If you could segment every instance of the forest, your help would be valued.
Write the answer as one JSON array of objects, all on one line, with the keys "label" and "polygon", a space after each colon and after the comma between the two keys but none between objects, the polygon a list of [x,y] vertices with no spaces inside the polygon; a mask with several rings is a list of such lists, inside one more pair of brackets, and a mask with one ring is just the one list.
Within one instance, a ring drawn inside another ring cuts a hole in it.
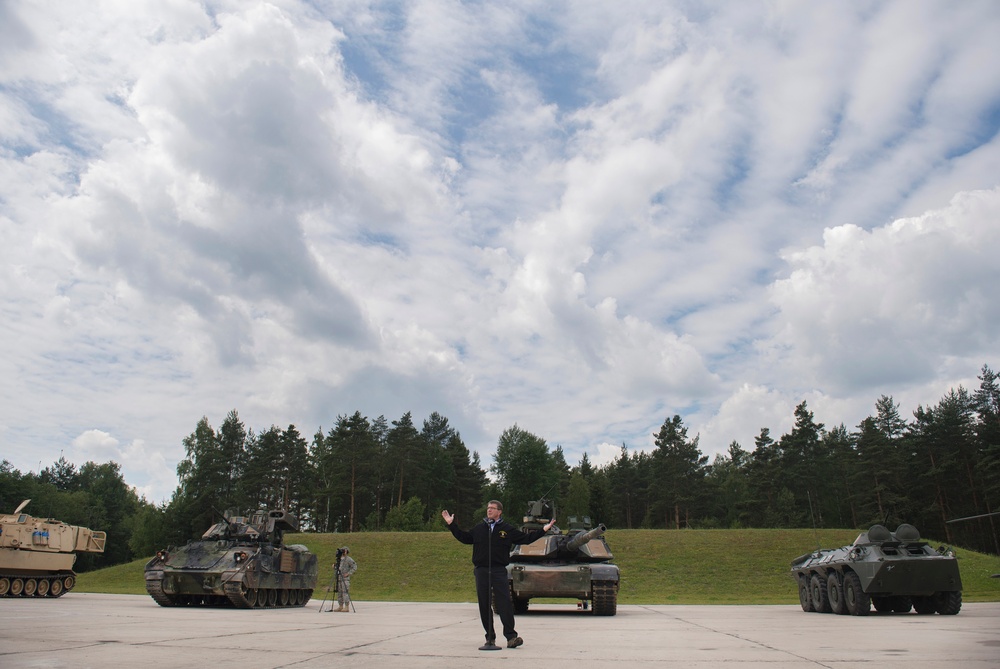
[{"label": "forest", "polygon": [[284,507],[300,518],[303,532],[443,531],[439,510],[449,508],[465,527],[479,519],[486,499],[504,500],[508,517],[516,522],[529,501],[544,495],[556,501],[559,517],[587,516],[612,528],[865,528],[874,523],[912,523],[928,538],[1000,555],[1000,379],[984,364],[978,389],[952,388],[933,406],[918,406],[907,421],[891,395],[876,399],[873,413],[852,429],[818,423],[804,400],[795,409],[792,431],[774,438],[767,427],[747,446],[733,442],[710,462],[678,414],[664,419],[650,451],[631,450],[626,443],[612,462],[594,467],[586,453],[574,467],[567,463],[562,448],[514,425],[500,434],[492,463],[486,468],[445,417],[434,412],[417,427],[410,413],[390,422],[383,416],[371,419],[358,412],[338,416],[333,427],[306,438],[292,425],[253,432],[233,409],[216,430],[205,416],[183,440],[185,456],[177,466],[178,486],[168,503],[154,505],[139,497],[123,479],[118,463],[73,465],[63,458],[36,474],[19,472],[5,460],[0,463],[0,510],[9,513],[23,499],[32,498],[28,512],[108,532],[106,554],[80,556],[79,572],[151,555],[159,548],[196,538],[224,512]]}]

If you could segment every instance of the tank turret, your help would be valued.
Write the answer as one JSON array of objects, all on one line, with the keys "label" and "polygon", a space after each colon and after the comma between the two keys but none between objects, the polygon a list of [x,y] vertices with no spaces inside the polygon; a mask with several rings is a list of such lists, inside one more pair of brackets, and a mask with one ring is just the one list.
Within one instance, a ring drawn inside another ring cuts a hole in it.
[{"label": "tank turret", "polygon": [[298,529],[298,518],[284,510],[260,511],[253,512],[251,517],[222,514],[223,520],[211,526],[198,541],[192,541],[181,547],[172,546],[158,552],[145,566],[146,591],[160,606],[191,605],[214,606],[235,606],[239,608],[267,608],[304,606],[309,600],[317,582],[317,559],[304,545],[284,545],[283,534]]},{"label": "tank turret", "polygon": [[956,558],[951,550],[941,546],[936,550],[920,539],[919,531],[913,525],[903,523],[893,533],[881,524],[873,525],[868,531],[860,533],[853,544],[834,549],[821,549],[796,557],[791,564],[791,575],[798,582],[800,603],[804,611],[858,615],[868,615],[872,605],[881,613],[907,613],[914,609],[919,614],[955,615],[962,607],[962,585]]},{"label": "tank turret", "polygon": [[11,514],[0,514],[0,597],[60,597],[75,586],[76,575],[72,568],[79,552],[101,553],[105,550],[106,533],[68,524],[51,518],[45,519],[35,518],[22,512],[31,500],[24,500]]},{"label": "tank turret", "polygon": [[[607,528],[603,524],[593,527],[589,518],[570,517],[569,530],[564,534],[556,525],[534,543],[514,546],[511,551],[508,575],[515,612],[522,613],[528,611],[528,601],[533,598],[569,598],[581,600],[581,607],[591,604],[594,615],[615,615],[620,576],[618,566],[612,563],[613,556],[604,537]],[[555,508],[551,500],[543,499],[530,502],[521,527],[524,532],[543,528],[555,515]]]}]

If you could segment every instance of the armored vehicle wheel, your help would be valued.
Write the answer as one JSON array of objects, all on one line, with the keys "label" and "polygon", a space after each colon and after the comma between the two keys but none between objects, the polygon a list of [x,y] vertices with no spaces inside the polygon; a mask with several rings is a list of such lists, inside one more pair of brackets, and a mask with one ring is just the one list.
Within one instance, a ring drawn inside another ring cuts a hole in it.
[{"label": "armored vehicle wheel", "polygon": [[943,615],[954,615],[960,612],[962,604],[962,595],[961,591],[952,591],[948,592],[939,592],[932,595],[937,613]]},{"label": "armored vehicle wheel", "polygon": [[810,589],[811,603],[814,611],[821,613],[826,613],[830,612],[830,606],[827,594],[827,579],[818,574],[814,574],[810,580]]},{"label": "armored vehicle wheel", "polygon": [[592,591],[593,613],[596,616],[611,616],[616,615],[617,605],[617,584],[613,581],[594,581],[592,585]]},{"label": "armored vehicle wheel", "polygon": [[24,587],[24,582],[20,579],[15,578],[11,583],[10,588],[10,595],[15,597],[19,596],[23,593]]},{"label": "armored vehicle wheel", "polygon": [[27,597],[32,597],[36,594],[38,586],[36,579],[26,579],[24,586],[24,595]]},{"label": "armored vehicle wheel", "polygon": [[849,571],[844,573],[844,598],[847,609],[851,615],[860,616],[868,615],[870,612],[871,601],[869,595],[864,592],[861,583],[860,579],[854,571]]},{"label": "armored vehicle wheel", "polygon": [[280,589],[277,593],[277,605],[281,607],[287,607],[289,603],[289,594],[287,589]]},{"label": "armored vehicle wheel", "polygon": [[49,592],[49,596],[54,597],[58,597],[64,594],[64,589],[62,579],[56,578],[51,581]]},{"label": "armored vehicle wheel", "polygon": [[266,590],[267,602],[267,607],[272,608],[276,606],[278,594],[277,590],[273,589]]},{"label": "armored vehicle wheel", "polygon": [[67,576],[62,579],[63,590],[67,592],[71,590],[75,585],[75,577],[71,576]]},{"label": "armored vehicle wheel", "polygon": [[812,601],[810,591],[809,580],[804,576],[799,576],[799,596],[801,608],[806,612],[813,612]]},{"label": "armored vehicle wheel", "polygon": [[0,597],[6,596],[10,590],[10,583],[9,579],[5,578],[0,578]]},{"label": "armored vehicle wheel", "polygon": [[38,581],[37,592],[37,596],[42,597],[47,596],[50,589],[50,579],[42,579]]},{"label": "armored vehicle wheel", "polygon": [[846,604],[844,600],[843,589],[839,574],[835,571],[831,571],[827,578],[827,593],[831,612],[839,615],[843,615],[847,613]]},{"label": "armored vehicle wheel", "polygon": [[927,596],[916,596],[912,598],[912,603],[917,614],[926,615],[936,613],[936,608],[933,597]]}]

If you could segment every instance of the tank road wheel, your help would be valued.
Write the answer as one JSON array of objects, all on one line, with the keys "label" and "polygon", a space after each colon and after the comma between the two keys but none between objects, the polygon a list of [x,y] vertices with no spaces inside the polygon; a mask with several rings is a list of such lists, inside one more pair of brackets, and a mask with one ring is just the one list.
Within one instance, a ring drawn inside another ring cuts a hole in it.
[{"label": "tank road wheel", "polygon": [[23,592],[24,588],[24,583],[22,579],[16,578],[11,582],[10,591],[10,595],[16,597],[20,596]]},{"label": "tank road wheel", "polygon": [[49,579],[41,579],[38,581],[37,592],[37,597],[46,597],[50,589],[50,583],[51,583]]},{"label": "tank road wheel", "polygon": [[51,582],[49,592],[49,596],[54,598],[61,596],[64,592],[63,582],[61,578],[54,578]]},{"label": "tank road wheel", "polygon": [[960,611],[962,604],[962,595],[961,591],[945,591],[935,593],[932,597],[937,613],[943,615],[955,615]]},{"label": "tank road wheel", "polygon": [[613,581],[594,581],[592,585],[592,591],[593,613],[596,616],[612,616],[616,614],[618,584]]},{"label": "tank road wheel", "polygon": [[814,574],[810,580],[810,591],[812,607],[816,612],[823,613],[828,613],[831,609],[827,594],[827,579],[819,574]]},{"label": "tank road wheel", "polygon": [[266,590],[266,606],[269,608],[273,608],[276,606],[278,593],[276,589],[271,588]]},{"label": "tank road wheel", "polygon": [[812,601],[810,591],[809,579],[804,575],[800,575],[798,580],[799,582],[799,596],[801,608],[806,612],[812,612],[813,610]]},{"label": "tank road wheel", "polygon": [[287,607],[289,604],[289,591],[283,588],[278,591],[278,606],[283,607]]},{"label": "tank road wheel", "polygon": [[75,577],[71,576],[67,576],[62,579],[63,590],[67,592],[73,589],[75,585]]},{"label": "tank road wheel", "polygon": [[936,608],[933,597],[929,596],[915,596],[911,598],[913,606],[917,614],[924,615],[932,614],[936,613]]},{"label": "tank road wheel", "polygon": [[37,580],[33,579],[26,579],[24,586],[24,596],[29,597],[33,597],[36,593],[38,588],[38,584]]},{"label": "tank road wheel", "polygon": [[846,608],[851,615],[860,616],[869,615],[871,602],[869,595],[864,592],[861,583],[860,579],[854,571],[849,571],[844,573],[844,597]]},{"label": "tank road wheel", "polygon": [[0,597],[5,597],[9,593],[11,585],[8,578],[0,578]]},{"label": "tank road wheel", "polygon": [[827,594],[831,612],[839,615],[843,615],[847,613],[846,605],[844,600],[843,591],[843,586],[840,579],[840,575],[835,571],[831,571],[827,578]]},{"label": "tank road wheel", "polygon": [[258,604],[258,591],[255,589],[248,589],[245,595],[249,608],[255,608]]}]

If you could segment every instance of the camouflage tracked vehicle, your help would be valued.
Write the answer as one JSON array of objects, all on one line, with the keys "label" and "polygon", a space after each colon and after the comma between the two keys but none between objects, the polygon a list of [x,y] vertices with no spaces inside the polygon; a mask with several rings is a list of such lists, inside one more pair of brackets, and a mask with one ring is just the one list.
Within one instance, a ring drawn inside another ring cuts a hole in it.
[{"label": "camouflage tracked vehicle", "polygon": [[39,519],[22,512],[31,500],[24,500],[13,513],[0,515],[0,598],[13,597],[60,597],[74,587],[77,576],[72,569],[78,552],[104,553],[107,533],[67,524],[53,519]]},{"label": "camouflage tracked vehicle", "polygon": [[[545,536],[530,544],[513,546],[510,556],[510,563],[507,567],[513,605],[516,613],[526,613],[530,598],[570,598],[592,603],[593,615],[611,616],[616,614],[619,583],[619,567],[611,562],[613,556],[603,535],[606,530],[604,524],[592,529],[589,517],[579,521],[571,516],[569,530],[565,535],[555,526]],[[529,531],[543,527],[554,515],[554,506],[549,500],[530,501],[528,512],[523,520],[522,531]]]},{"label": "camouflage tracked vehicle", "polygon": [[934,550],[921,540],[916,527],[902,523],[893,534],[878,524],[858,536],[853,544],[835,549],[823,549],[797,557],[791,564],[791,573],[798,583],[800,603],[804,611],[827,612],[860,616],[869,614],[872,605],[881,613],[906,613],[913,609],[919,614],[955,615],[960,611],[962,602],[962,587],[957,560],[951,551],[944,548]]},{"label": "camouflage tracked vehicle", "polygon": [[317,580],[317,558],[303,545],[283,545],[283,533],[297,530],[298,520],[286,511],[255,512],[249,520],[241,516],[227,517],[206,531],[200,540],[160,551],[145,565],[145,580],[147,592],[160,606],[232,606],[243,608],[302,607],[309,601]]}]

